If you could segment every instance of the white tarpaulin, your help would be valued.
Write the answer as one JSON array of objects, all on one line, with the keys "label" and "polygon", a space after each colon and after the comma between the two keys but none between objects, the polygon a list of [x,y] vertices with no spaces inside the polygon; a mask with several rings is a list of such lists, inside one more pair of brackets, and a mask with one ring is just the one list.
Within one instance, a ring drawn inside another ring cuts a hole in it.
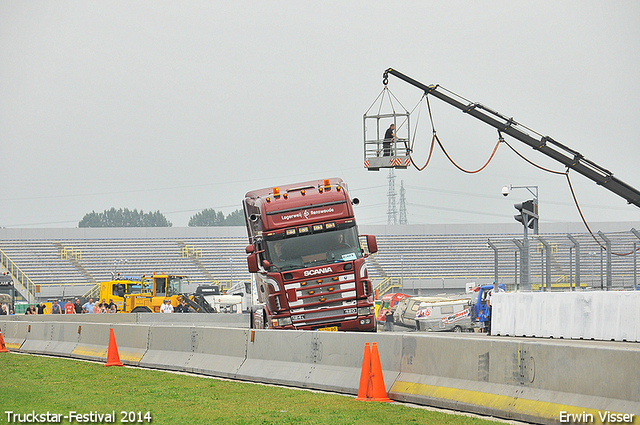
[{"label": "white tarpaulin", "polygon": [[585,339],[627,341],[640,342],[640,291],[591,291],[589,292],[537,292],[497,293],[492,300],[493,305],[492,334],[501,335]]}]

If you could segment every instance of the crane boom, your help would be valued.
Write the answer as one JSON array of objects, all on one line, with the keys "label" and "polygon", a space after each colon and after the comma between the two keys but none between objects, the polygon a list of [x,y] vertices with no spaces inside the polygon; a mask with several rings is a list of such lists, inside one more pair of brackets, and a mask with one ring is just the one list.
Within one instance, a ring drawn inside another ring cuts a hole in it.
[{"label": "crane boom", "polygon": [[590,179],[626,200],[629,203],[640,207],[640,191],[616,178],[610,171],[585,158],[579,152],[575,151],[547,136],[542,136],[539,140],[518,128],[519,124],[515,121],[478,103],[470,103],[466,104],[452,97],[438,89],[438,85],[425,85],[389,67],[383,74],[383,81],[386,86],[390,74],[424,91],[425,95],[431,95],[488,124],[500,131],[524,143]]}]

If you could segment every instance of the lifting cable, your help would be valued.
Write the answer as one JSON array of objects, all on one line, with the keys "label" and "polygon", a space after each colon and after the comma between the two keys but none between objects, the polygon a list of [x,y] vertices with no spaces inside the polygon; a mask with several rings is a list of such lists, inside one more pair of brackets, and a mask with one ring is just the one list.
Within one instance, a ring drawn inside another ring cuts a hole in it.
[{"label": "lifting cable", "polygon": [[566,172],[558,171],[551,170],[541,166],[533,162],[520,153],[505,140],[504,139],[499,130],[499,136],[504,143],[515,153],[521,158],[530,164],[544,171],[554,174],[567,174],[568,176],[568,169]]},{"label": "lifting cable", "polygon": [[[416,164],[413,158],[412,154],[414,147],[418,125],[420,121],[420,114],[422,107],[418,111],[418,117],[414,128],[414,132],[409,151],[409,157],[412,164],[418,171],[422,171],[426,168],[429,163],[431,159],[436,139],[436,134],[432,116],[430,112],[431,125],[433,130],[433,135],[430,146],[429,155],[426,162],[424,166],[420,167]],[[430,106],[428,98],[425,92],[419,101],[411,112],[413,114],[418,105],[422,105],[422,100],[425,99],[427,104],[430,111]]]},{"label": "lifting cable", "polygon": [[488,160],[483,166],[476,170],[468,170],[464,169],[454,162],[452,158],[449,155],[444,148],[437,135],[434,135],[441,149],[453,165],[461,171],[471,174],[477,173],[481,171],[488,166],[492,159],[493,159],[496,152],[502,140],[498,140]]},{"label": "lifting cable", "polygon": [[[596,243],[601,249],[605,250],[607,249],[606,245],[603,245],[596,237],[590,228],[586,220],[585,219],[581,209],[579,205],[569,176],[569,170],[567,170],[566,175],[567,181],[575,204],[583,222],[585,226]],[[632,254],[637,251],[640,251],[640,246],[634,250],[624,253],[620,253],[612,251],[611,252],[612,255],[621,256],[627,256]]]},{"label": "lifting cable", "polygon": [[[544,171],[554,174],[561,174],[566,176],[567,182],[572,195],[573,200],[579,214],[583,223],[591,236],[600,248],[606,250],[606,245],[603,245],[597,238],[591,229],[586,220],[577,199],[569,174],[570,169],[569,168],[564,172],[551,170],[541,166],[533,162],[520,153],[516,149],[503,139],[501,135],[499,136],[505,144],[515,153],[521,158],[530,164]],[[611,252],[611,254],[618,256],[626,256],[632,254],[636,251],[640,251],[640,247],[635,250],[624,253]]]},{"label": "lifting cable", "polygon": [[[487,162],[477,170],[467,170],[458,165],[448,153],[439,138],[434,124],[432,111],[430,105],[426,92],[423,96],[426,100],[433,134],[428,159],[423,167],[418,167],[415,163],[411,154],[415,141],[415,131],[410,151],[410,159],[415,168],[420,171],[424,170],[430,161],[432,154],[435,142],[437,142],[441,150],[452,164],[461,171],[470,174],[474,174],[479,172],[486,168],[493,159],[498,148],[503,139],[501,137],[496,144]],[[417,121],[415,129],[417,130]],[[421,103],[422,99],[418,102]]]}]

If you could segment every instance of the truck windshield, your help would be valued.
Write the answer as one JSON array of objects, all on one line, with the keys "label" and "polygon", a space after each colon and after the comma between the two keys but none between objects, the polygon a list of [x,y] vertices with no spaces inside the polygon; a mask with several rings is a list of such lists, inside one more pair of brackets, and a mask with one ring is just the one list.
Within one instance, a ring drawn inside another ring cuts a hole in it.
[{"label": "truck windshield", "polygon": [[174,276],[170,276],[169,278],[169,282],[167,290],[167,296],[175,295],[183,293],[182,292],[182,277]]},{"label": "truck windshield", "polygon": [[362,257],[362,250],[359,242],[355,225],[350,227],[333,231],[292,237],[284,239],[266,239],[267,259],[272,263],[272,271],[283,271],[354,260]]}]

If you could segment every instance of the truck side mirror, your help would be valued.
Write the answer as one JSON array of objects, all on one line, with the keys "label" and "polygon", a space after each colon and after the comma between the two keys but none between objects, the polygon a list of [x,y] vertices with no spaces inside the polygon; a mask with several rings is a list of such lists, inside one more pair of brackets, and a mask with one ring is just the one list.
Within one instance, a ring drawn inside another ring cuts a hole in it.
[{"label": "truck side mirror", "polygon": [[249,245],[245,248],[245,252],[248,254],[252,254],[255,250],[255,249],[253,245]]},{"label": "truck side mirror", "polygon": [[248,270],[251,273],[257,273],[258,271],[258,264],[257,255],[253,254],[249,254],[247,258]]},{"label": "truck side mirror", "polygon": [[375,235],[366,235],[366,239],[367,243],[368,251],[371,254],[378,252],[377,242],[376,239]]}]

